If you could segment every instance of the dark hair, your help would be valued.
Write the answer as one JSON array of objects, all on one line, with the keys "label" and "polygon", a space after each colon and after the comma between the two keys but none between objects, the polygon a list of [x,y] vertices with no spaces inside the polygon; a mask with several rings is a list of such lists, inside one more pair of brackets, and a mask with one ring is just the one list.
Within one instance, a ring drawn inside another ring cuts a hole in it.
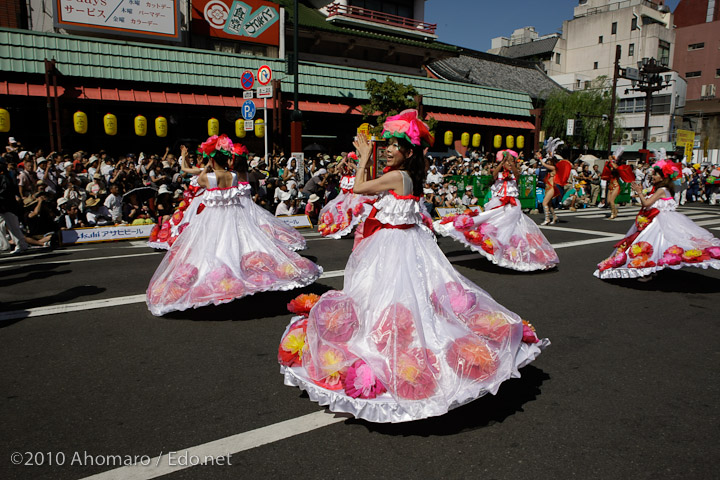
[{"label": "dark hair", "polygon": [[[402,168],[407,171],[412,181],[413,187],[412,195],[419,197],[423,197],[423,185],[426,178],[426,162],[423,153],[423,148],[420,146],[415,146],[403,138],[396,138],[399,148],[405,155],[406,159]],[[411,150],[414,153],[410,156],[407,156]]]},{"label": "dark hair", "polygon": [[660,168],[655,168],[654,166],[653,171],[659,174],[663,178],[659,183],[655,185],[657,190],[664,187],[670,191],[671,195],[675,195],[675,181],[668,177],[666,177]]},{"label": "dark hair", "polygon": [[220,150],[216,150],[214,156],[212,157],[215,163],[222,167],[227,168],[228,166],[229,160],[229,156]]},{"label": "dark hair", "polygon": [[234,158],[234,169],[239,172],[243,173],[247,173],[248,172],[248,168],[247,155],[236,155]]}]

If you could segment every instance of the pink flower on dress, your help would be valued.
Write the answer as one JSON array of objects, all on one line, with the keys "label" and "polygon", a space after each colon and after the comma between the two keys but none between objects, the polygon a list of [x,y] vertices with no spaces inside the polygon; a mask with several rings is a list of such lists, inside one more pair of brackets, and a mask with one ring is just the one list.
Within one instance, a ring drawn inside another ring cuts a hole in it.
[{"label": "pink flower on dress", "polygon": [[362,360],[358,359],[348,370],[343,381],[344,390],[347,395],[353,398],[361,398],[366,399],[375,398],[386,391],[385,387],[372,370],[371,367]]},{"label": "pink flower on dress", "polygon": [[154,242],[158,239],[158,235],[160,231],[160,227],[161,228],[159,224],[155,224],[150,233],[149,240],[150,242]]},{"label": "pink flower on dress", "polygon": [[343,350],[327,345],[322,345],[318,350],[317,355],[310,357],[309,352],[304,355],[309,358],[304,361],[304,365],[312,381],[321,387],[331,390],[339,390],[343,388],[342,382],[347,370],[348,361],[354,362],[355,358],[348,358],[348,355]]},{"label": "pink flower on dress", "polygon": [[489,312],[479,309],[474,309],[467,313],[460,316],[467,326],[477,335],[484,337],[493,342],[501,342],[508,338],[512,330],[512,325],[506,315],[499,311]]},{"label": "pink flower on dress", "polygon": [[628,263],[627,268],[646,268],[655,267],[656,263],[654,261],[650,260],[649,256],[645,255],[637,255],[632,261]]},{"label": "pink flower on dress", "polygon": [[486,222],[481,224],[480,224],[477,229],[480,234],[488,236],[493,236],[497,234],[497,227],[494,225]]},{"label": "pink flower on dress", "polygon": [[281,365],[292,367],[302,365],[302,360],[306,347],[307,319],[302,319],[291,326],[288,332],[281,341],[278,351],[278,360]]},{"label": "pink flower on dress", "polygon": [[653,252],[653,247],[649,243],[644,241],[639,241],[641,242],[637,242],[630,246],[628,253],[630,258],[635,258],[639,256],[651,256]]},{"label": "pink flower on dress", "polygon": [[201,289],[202,295],[211,297],[214,300],[225,300],[242,296],[245,294],[245,289],[244,284],[241,279],[237,278],[232,271],[226,264],[216,268],[206,275],[202,281],[211,293],[209,295],[205,289]]},{"label": "pink flower on dress", "polygon": [[682,260],[687,263],[699,263],[706,260],[710,258],[709,254],[705,254],[702,250],[698,249],[691,249],[685,251],[682,255]]},{"label": "pink flower on dress", "polygon": [[614,268],[618,268],[624,266],[627,261],[627,254],[623,251],[612,257],[611,258],[611,266]]},{"label": "pink flower on dress", "polygon": [[358,328],[358,318],[356,313],[353,300],[344,293],[340,291],[333,290],[324,294],[315,305],[310,312],[310,320],[315,326],[320,337],[329,342],[347,342],[352,336]]},{"label": "pink flower on dress", "polygon": [[678,265],[682,263],[682,256],[680,255],[666,252],[663,256],[658,262],[658,266],[671,266]]},{"label": "pink flower on dress", "polygon": [[178,266],[174,271],[172,275],[172,280],[176,283],[181,287],[186,289],[191,287],[196,281],[198,277],[198,269],[194,265],[187,263],[183,263]]},{"label": "pink flower on dress", "polygon": [[704,253],[706,253],[710,258],[715,259],[720,259],[720,246],[713,246],[704,249]]},{"label": "pink flower on dress", "polygon": [[295,254],[294,262],[296,267],[300,269],[303,275],[316,275],[319,271],[317,265],[310,260]]},{"label": "pink flower on dress", "polygon": [[404,349],[408,347],[412,341],[415,330],[414,318],[411,311],[401,303],[394,303],[385,308],[381,313],[379,319],[374,326],[371,334],[371,338],[380,352],[391,353],[385,349]]},{"label": "pink flower on dress", "polygon": [[363,213],[364,209],[364,203],[357,203],[359,204],[355,205],[352,211],[353,215],[357,216]]},{"label": "pink flower on dress", "polygon": [[431,301],[437,312],[444,312],[443,304],[449,304],[453,313],[457,314],[461,314],[467,311],[473,307],[477,301],[477,297],[472,291],[465,289],[460,282],[446,282],[444,285],[437,288],[431,295]]},{"label": "pink flower on dress", "polygon": [[160,305],[168,305],[176,303],[179,300],[186,294],[187,289],[180,286],[175,282],[165,280],[167,281],[160,282],[153,285],[149,288],[148,296],[151,302],[152,303]]},{"label": "pink flower on dress", "polygon": [[241,268],[244,272],[251,273],[268,273],[273,272],[277,265],[276,260],[268,253],[260,251],[253,251],[243,255],[241,259]]},{"label": "pink flower on dress", "polygon": [[490,349],[485,341],[473,335],[469,335],[458,339],[451,345],[447,353],[446,358],[448,365],[460,376],[476,380],[487,380],[496,373],[499,363],[496,352]]},{"label": "pink flower on dress", "polygon": [[173,213],[173,214],[171,218],[172,223],[177,226],[182,220],[183,216],[183,211],[179,209]]},{"label": "pink flower on dress", "polygon": [[464,214],[456,217],[453,222],[453,226],[458,230],[467,230],[473,227],[474,223],[472,219],[469,215],[464,215]]},{"label": "pink flower on dress", "polygon": [[439,367],[437,363],[437,359],[431,351],[426,349],[417,348],[404,352],[398,352],[393,366],[392,364],[392,382],[398,397],[413,400],[418,400],[430,397],[435,391],[437,386],[435,374],[439,373]]},{"label": "pink flower on dress", "polygon": [[276,276],[281,279],[286,280],[292,279],[299,276],[300,271],[290,262],[284,262],[276,267],[275,272]]},{"label": "pink flower on dress", "polygon": [[522,342],[527,343],[539,343],[539,338],[538,338],[534,328],[529,322],[523,320],[523,333]]},{"label": "pink flower on dress", "polygon": [[467,231],[463,232],[465,239],[470,243],[474,245],[481,245],[483,241],[483,235],[477,231],[477,229]]}]

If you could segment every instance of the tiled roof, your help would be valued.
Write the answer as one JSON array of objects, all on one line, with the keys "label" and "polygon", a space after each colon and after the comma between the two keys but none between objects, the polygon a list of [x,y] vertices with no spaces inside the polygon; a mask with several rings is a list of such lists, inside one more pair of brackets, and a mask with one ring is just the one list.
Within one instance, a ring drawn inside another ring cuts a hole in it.
[{"label": "tiled roof", "polygon": [[558,37],[552,37],[544,39],[513,46],[504,47],[500,50],[499,55],[511,58],[520,58],[533,57],[542,54],[552,52],[558,40]]},{"label": "tiled roof", "polygon": [[428,67],[434,74],[441,78],[454,81],[523,92],[527,94],[534,99],[546,99],[551,92],[563,88],[545,74],[538,66],[524,62],[507,59],[493,55],[477,52],[471,55],[461,55],[457,57],[440,60],[431,63]]},{"label": "tiled roof", "polygon": [[[273,71],[273,77],[290,85],[294,78],[285,73],[285,62],[277,59],[258,57],[159,45],[76,36],[40,33],[13,29],[0,29],[0,72],[44,74],[43,59],[56,59],[58,70],[65,76],[99,80],[157,83],[167,86],[201,87],[242,90],[239,73],[246,69],[255,70],[263,64],[268,64]],[[425,105],[446,109],[469,110],[503,115],[528,116],[532,106],[530,97],[524,93],[463,83],[340,66],[300,62],[300,93],[304,95],[335,97],[347,102],[368,100],[364,82],[372,78],[382,81],[388,76],[397,82],[413,85],[424,98]]]}]

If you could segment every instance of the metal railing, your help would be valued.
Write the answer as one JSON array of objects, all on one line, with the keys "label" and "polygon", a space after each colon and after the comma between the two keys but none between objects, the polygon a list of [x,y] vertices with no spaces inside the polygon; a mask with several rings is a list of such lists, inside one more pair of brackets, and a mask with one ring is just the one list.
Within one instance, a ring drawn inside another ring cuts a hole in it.
[{"label": "metal railing", "polygon": [[659,10],[659,5],[647,0],[627,0],[615,3],[614,3],[600,7],[589,8],[585,13],[574,16],[578,18],[611,11],[614,11],[638,5],[643,5],[655,10]]},{"label": "metal railing", "polygon": [[333,3],[327,6],[328,18],[336,16],[341,16],[368,21],[392,27],[396,27],[423,33],[434,35],[437,28],[437,24],[432,24],[416,20],[411,18],[403,17],[356,6]]}]

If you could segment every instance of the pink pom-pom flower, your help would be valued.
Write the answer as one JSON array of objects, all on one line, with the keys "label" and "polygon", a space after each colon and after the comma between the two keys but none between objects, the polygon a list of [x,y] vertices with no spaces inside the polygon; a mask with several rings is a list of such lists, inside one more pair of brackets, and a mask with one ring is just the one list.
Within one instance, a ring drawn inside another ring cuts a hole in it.
[{"label": "pink pom-pom flower", "polygon": [[444,310],[443,305],[446,301],[450,306],[453,313],[457,314],[461,314],[469,310],[475,305],[477,298],[473,292],[465,289],[460,282],[448,282],[437,288],[431,295],[431,301],[437,312],[441,312]]},{"label": "pink pom-pom flower", "polygon": [[705,249],[704,248],[704,253],[706,253],[710,258],[715,259],[720,259],[720,246],[712,246]]},{"label": "pink pom-pom flower", "polygon": [[468,215],[463,214],[456,217],[453,222],[453,226],[458,230],[466,230],[472,228],[474,224],[472,218]]},{"label": "pink pom-pom flower", "polygon": [[371,338],[380,352],[385,352],[388,347],[392,348],[403,349],[407,348],[413,340],[413,336],[415,329],[414,319],[411,311],[401,303],[394,303],[385,308],[381,313],[379,319],[374,326],[371,334]]},{"label": "pink pom-pom flower", "polygon": [[274,272],[277,265],[277,263],[271,255],[265,252],[259,251],[253,251],[243,255],[241,259],[241,268],[244,272],[251,273],[267,273]]},{"label": "pink pom-pom flower", "polygon": [[194,265],[187,263],[183,263],[176,268],[173,273],[172,278],[173,281],[183,288],[190,288],[196,281],[198,277],[198,269]]},{"label": "pink pom-pom flower", "polygon": [[476,380],[485,380],[494,375],[498,367],[498,363],[497,354],[489,348],[486,342],[479,338],[473,335],[468,335],[457,340],[450,346],[446,358],[449,366],[454,369],[459,376]]},{"label": "pink pom-pom flower", "polygon": [[359,359],[347,370],[343,383],[344,388],[347,395],[353,398],[359,398],[368,399],[375,398],[386,391],[385,387],[372,370],[364,361]]},{"label": "pink pom-pom flower", "polygon": [[329,342],[345,342],[349,340],[355,332],[358,326],[358,318],[354,306],[353,300],[341,291],[333,290],[323,294],[310,312],[310,322],[316,327],[318,335],[323,339]]},{"label": "pink pom-pom flower", "polygon": [[402,398],[413,400],[418,400],[430,397],[435,391],[437,386],[435,374],[439,373],[439,367],[436,356],[429,350],[425,349],[416,348],[405,352],[401,352],[397,355],[395,364],[393,365],[391,382],[396,391],[396,395]]}]

